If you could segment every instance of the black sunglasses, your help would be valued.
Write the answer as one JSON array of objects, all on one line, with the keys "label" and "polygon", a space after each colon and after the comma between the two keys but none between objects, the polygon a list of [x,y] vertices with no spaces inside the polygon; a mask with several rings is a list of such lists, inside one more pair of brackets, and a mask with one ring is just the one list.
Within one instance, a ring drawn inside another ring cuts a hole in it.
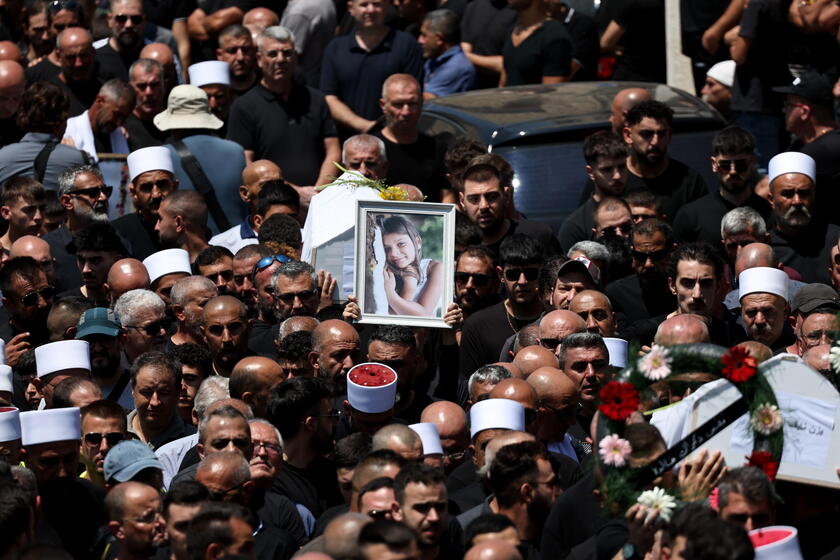
[{"label": "black sunglasses", "polygon": [[121,25],[125,23],[130,20],[133,25],[139,25],[144,19],[142,15],[138,14],[130,15],[122,14],[118,14],[114,16],[114,20]]},{"label": "black sunglasses", "polygon": [[112,447],[124,440],[126,436],[121,432],[111,432],[106,434],[94,432],[84,434],[84,439],[87,444],[93,447],[98,447],[101,443],[104,438],[110,447]]},{"label": "black sunglasses", "polygon": [[650,252],[646,252],[634,250],[631,251],[632,258],[638,262],[643,263],[649,258],[652,262],[658,262],[662,260],[668,256],[669,252],[667,248],[662,249]]},{"label": "black sunglasses", "polygon": [[227,329],[231,336],[236,336],[242,333],[245,328],[245,324],[239,321],[224,325],[214,324],[207,327],[207,331],[212,335],[218,337],[223,335],[225,329]]},{"label": "black sunglasses", "polygon": [[144,326],[125,326],[125,328],[129,328],[141,330],[149,337],[157,336],[163,329],[167,334],[171,334],[171,330],[173,326],[172,320],[165,318],[151,323]]},{"label": "black sunglasses", "polygon": [[511,268],[504,271],[505,278],[509,281],[514,282],[519,280],[520,276],[524,274],[526,281],[531,282],[537,279],[540,271],[539,267],[530,267],[526,268]]},{"label": "black sunglasses", "polygon": [[219,281],[217,280],[221,277],[222,281],[226,283],[230,281],[234,278],[234,274],[232,270],[222,270],[217,272],[205,275],[205,277],[215,283]]},{"label": "black sunglasses", "polygon": [[295,298],[298,298],[302,301],[308,300],[316,295],[318,291],[317,289],[313,289],[313,290],[275,294],[275,299],[283,302],[289,304],[294,302]]},{"label": "black sunglasses", "polygon": [[40,290],[28,292],[18,300],[25,306],[30,307],[37,305],[39,296],[48,302],[55,296],[56,291],[53,286],[46,286]]},{"label": "black sunglasses", "polygon": [[292,260],[291,258],[285,255],[279,254],[264,257],[257,262],[254,269],[253,274],[260,272],[273,264],[275,261],[281,263],[281,264],[291,262]]},{"label": "black sunglasses", "polygon": [[424,515],[428,513],[431,509],[435,509],[439,514],[447,511],[448,507],[448,503],[445,501],[440,502],[423,502],[414,504],[412,508],[419,513]]},{"label": "black sunglasses", "polygon": [[733,166],[737,173],[743,173],[747,171],[750,163],[748,159],[737,159],[733,160],[724,159],[716,161],[721,171],[726,172],[730,171]]},{"label": "black sunglasses", "polygon": [[378,510],[374,509],[366,512],[367,516],[373,519],[385,519],[390,514],[390,510]]},{"label": "black sunglasses", "polygon": [[107,197],[106,198],[110,197],[113,191],[113,187],[111,186],[102,185],[102,186],[79,189],[71,191],[67,194],[74,195],[79,195],[88,197],[93,198],[98,198],[101,192],[103,194]]},{"label": "black sunglasses", "polygon": [[540,338],[540,345],[545,348],[554,351],[562,344],[563,339],[553,338]]},{"label": "black sunglasses", "polygon": [[473,285],[480,288],[485,286],[492,280],[492,276],[483,274],[462,272],[455,272],[455,281],[460,284],[467,284],[471,278],[472,279]]},{"label": "black sunglasses", "polygon": [[755,242],[754,240],[750,239],[745,239],[738,241],[729,241],[724,244],[725,248],[729,251],[733,251],[740,247],[744,247]]},{"label": "black sunglasses", "polygon": [[215,449],[223,449],[232,443],[237,449],[246,449],[253,444],[252,443],[249,438],[217,438],[210,441],[210,446]]}]

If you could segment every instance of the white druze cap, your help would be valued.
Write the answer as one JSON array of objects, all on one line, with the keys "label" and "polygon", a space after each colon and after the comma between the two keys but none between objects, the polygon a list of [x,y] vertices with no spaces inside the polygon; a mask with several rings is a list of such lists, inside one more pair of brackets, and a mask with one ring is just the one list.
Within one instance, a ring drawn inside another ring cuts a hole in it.
[{"label": "white druze cap", "polygon": [[20,413],[20,423],[22,438],[22,445],[26,446],[65,441],[79,440],[81,436],[80,421],[80,409],[76,407],[65,408],[30,411]]},{"label": "white druze cap", "polygon": [[189,253],[185,249],[175,248],[173,249],[166,249],[152,254],[142,261],[147,270],[150,280],[150,284],[156,280],[168,274],[184,272],[188,274],[192,274],[190,263]]},{"label": "white druze cap", "polygon": [[525,425],[525,408],[518,402],[503,398],[491,398],[473,404],[470,410],[470,435],[472,439],[480,432],[487,429],[506,429],[524,431]]},{"label": "white druze cap", "polygon": [[770,182],[781,175],[789,173],[800,173],[809,177],[812,181],[816,181],[816,161],[810,156],[800,152],[783,152],[775,156],[769,161],[768,170],[768,178]]},{"label": "white druze cap", "polygon": [[89,343],[83,340],[63,340],[42,345],[35,348],[36,374],[38,378],[62,371],[74,369],[83,369],[89,372],[91,368],[90,364]]},{"label": "white druze cap", "polygon": [[130,180],[134,181],[135,178],[143,173],[150,171],[166,171],[174,174],[174,170],[170,150],[164,146],[153,146],[151,147],[142,148],[130,153],[127,157],[127,162]]},{"label": "white druze cap", "polygon": [[443,451],[437,427],[434,423],[426,422],[413,424],[408,426],[420,437],[422,442],[424,455],[443,454]]},{"label": "white druze cap", "polygon": [[745,296],[754,293],[768,293],[778,295],[788,302],[788,289],[789,277],[785,272],[779,269],[770,267],[754,267],[742,271],[739,277],[739,300]]}]

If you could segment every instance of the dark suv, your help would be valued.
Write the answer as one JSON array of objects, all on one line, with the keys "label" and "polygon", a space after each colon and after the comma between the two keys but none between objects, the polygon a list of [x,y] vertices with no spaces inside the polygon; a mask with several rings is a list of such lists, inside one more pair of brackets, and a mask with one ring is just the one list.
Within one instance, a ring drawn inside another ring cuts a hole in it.
[{"label": "dark suv", "polygon": [[624,88],[641,87],[650,91],[653,99],[667,103],[675,112],[674,134],[668,153],[701,173],[711,187],[717,184],[709,163],[712,135],[726,124],[722,116],[699,99],[682,91],[660,84],[621,82],[583,82],[570,84],[522,86],[474,91],[437,98],[425,103],[419,127],[425,132],[440,138],[449,145],[456,140],[473,139],[488,145],[490,151],[506,158],[515,170],[514,188],[516,207],[529,218],[549,224],[556,232],[565,217],[579,205],[586,178],[581,141],[592,132],[608,128],[611,103],[616,93]]}]

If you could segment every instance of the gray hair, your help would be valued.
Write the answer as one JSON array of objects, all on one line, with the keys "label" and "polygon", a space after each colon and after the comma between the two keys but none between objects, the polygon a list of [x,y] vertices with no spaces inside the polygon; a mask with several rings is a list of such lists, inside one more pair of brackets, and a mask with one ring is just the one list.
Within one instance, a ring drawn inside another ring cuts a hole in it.
[{"label": "gray hair", "polygon": [[101,95],[110,101],[115,102],[123,100],[129,101],[131,106],[135,105],[136,97],[134,89],[125,81],[116,78],[107,81],[100,87],[99,94]]},{"label": "gray hair", "polygon": [[163,76],[163,67],[159,62],[153,59],[141,58],[133,62],[129,68],[128,74],[129,78],[129,81],[133,81],[134,71],[138,68],[144,72],[149,72],[156,70]]},{"label": "gray hair", "polygon": [[497,365],[486,365],[477,369],[470,377],[468,381],[468,392],[471,397],[475,383],[486,383],[497,384],[504,380],[512,377],[511,373],[504,367]]},{"label": "gray hair", "polygon": [[316,288],[318,285],[318,278],[315,270],[309,263],[302,261],[289,261],[291,262],[281,263],[272,276],[271,285],[275,287],[279,277],[296,278],[302,275],[310,275],[313,284]]},{"label": "gray hair", "polygon": [[409,448],[415,446],[418,441],[422,441],[417,433],[406,425],[402,424],[390,424],[378,430],[373,436],[371,446],[371,451],[376,451],[382,449],[390,449],[390,444],[393,438],[397,440],[399,444]]},{"label": "gray hair", "polygon": [[558,360],[560,369],[564,369],[566,354],[568,350],[576,348],[587,348],[585,349],[597,348],[601,349],[609,356],[607,347],[601,335],[594,333],[584,332],[582,333],[574,333],[566,337],[561,344],[558,356]]},{"label": "gray hair", "polygon": [[210,280],[203,276],[188,276],[177,281],[172,287],[170,294],[170,300],[172,305],[176,305],[183,308],[186,304],[192,290],[211,290],[216,291],[216,285]]},{"label": "gray hair", "polygon": [[59,196],[67,194],[74,189],[76,180],[80,174],[87,173],[92,174],[104,181],[101,171],[95,165],[87,164],[78,164],[70,167],[66,169],[59,175],[58,180],[59,187],[58,192]]},{"label": "gray hair", "polygon": [[135,289],[127,292],[120,296],[114,306],[114,311],[123,326],[134,326],[136,315],[139,311],[149,309],[165,313],[166,309],[166,305],[162,299],[155,293],[149,290],[141,289]]},{"label": "gray hair", "polygon": [[278,429],[270,422],[264,419],[260,418],[254,418],[248,421],[250,425],[257,423],[265,425],[271,428],[274,432],[279,442],[279,446],[281,447],[281,451],[284,447],[284,442],[282,437]]},{"label": "gray hair", "polygon": [[754,209],[750,207],[738,207],[726,213],[721,220],[721,237],[724,238],[730,235],[734,235],[752,233],[758,236],[764,236],[766,233],[766,223],[760,214]]},{"label": "gray hair", "polygon": [[294,46],[294,35],[289,29],[281,25],[275,25],[277,26],[272,26],[265,29],[259,34],[257,42],[258,51],[263,52],[263,43],[264,39],[270,39],[277,42],[288,43],[292,43]]},{"label": "gray hair", "polygon": [[248,423],[248,418],[238,409],[231,405],[224,405],[226,406],[221,406],[210,413],[202,417],[198,426],[199,442],[204,443],[205,441],[207,426],[212,419],[217,417],[230,419],[241,418],[244,422]]},{"label": "gray hair", "polygon": [[757,503],[766,502],[772,505],[774,494],[772,484],[762,469],[746,466],[730,469],[723,477],[718,485],[719,490],[718,503],[721,510],[728,504],[730,492],[742,495],[748,502]]},{"label": "gray hair", "polygon": [[437,9],[427,13],[424,20],[431,32],[436,33],[441,33],[446,42],[452,44],[457,44],[460,37],[459,19],[457,14],[451,10],[447,9]]},{"label": "gray hair", "polygon": [[589,260],[598,260],[606,262],[610,262],[610,254],[608,249],[602,244],[595,241],[586,240],[575,243],[569,250],[566,255],[567,257],[571,258],[571,255],[577,252],[583,253]]},{"label": "gray hair", "polygon": [[198,418],[202,419],[207,408],[213,403],[219,400],[230,398],[229,387],[229,378],[223,377],[216,375],[211,375],[202,381],[195,395],[193,408]]},{"label": "gray hair", "polygon": [[341,157],[342,163],[346,163],[348,146],[361,146],[368,147],[375,146],[378,151],[381,161],[383,162],[387,161],[386,147],[383,140],[375,136],[367,134],[359,134],[350,137],[343,143]]},{"label": "gray hair", "polygon": [[389,76],[383,83],[381,93],[381,97],[384,101],[388,99],[387,91],[394,84],[400,83],[405,84],[413,84],[417,89],[420,103],[422,104],[422,88],[419,82],[413,75],[404,73],[397,73]]}]

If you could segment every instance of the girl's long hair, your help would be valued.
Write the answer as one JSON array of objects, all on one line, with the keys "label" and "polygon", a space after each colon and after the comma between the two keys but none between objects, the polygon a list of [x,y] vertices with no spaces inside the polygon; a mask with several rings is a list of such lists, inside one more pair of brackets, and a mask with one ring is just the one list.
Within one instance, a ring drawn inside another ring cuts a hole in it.
[{"label": "girl's long hair", "polygon": [[414,261],[401,270],[393,266],[390,262],[386,262],[386,266],[394,273],[400,284],[403,277],[417,277],[418,283],[422,282],[420,264],[422,257],[422,245],[420,236],[413,222],[409,219],[400,215],[389,215],[391,216],[381,218],[380,225],[382,232],[384,244],[384,236],[388,234],[406,234],[414,245],[415,253],[415,257]]}]

